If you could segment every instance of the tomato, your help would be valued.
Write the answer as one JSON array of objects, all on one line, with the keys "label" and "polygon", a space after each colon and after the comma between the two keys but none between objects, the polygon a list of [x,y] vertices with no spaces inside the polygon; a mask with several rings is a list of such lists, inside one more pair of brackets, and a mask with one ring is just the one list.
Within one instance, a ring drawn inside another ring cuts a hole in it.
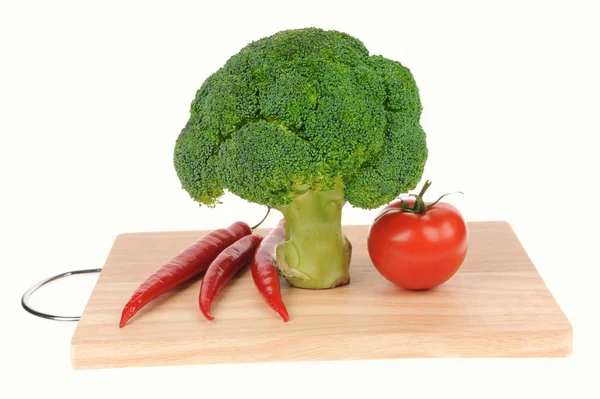
[{"label": "tomato", "polygon": [[[405,289],[416,290],[429,289],[440,285],[450,279],[458,270],[465,259],[468,247],[468,230],[467,225],[458,209],[449,203],[438,202],[421,214],[402,211],[386,211],[390,209],[402,209],[401,201],[396,201],[387,206],[370,227],[367,242],[369,255],[373,264],[382,276],[391,282]],[[411,207],[415,207],[415,199],[404,199],[405,204]]]}]

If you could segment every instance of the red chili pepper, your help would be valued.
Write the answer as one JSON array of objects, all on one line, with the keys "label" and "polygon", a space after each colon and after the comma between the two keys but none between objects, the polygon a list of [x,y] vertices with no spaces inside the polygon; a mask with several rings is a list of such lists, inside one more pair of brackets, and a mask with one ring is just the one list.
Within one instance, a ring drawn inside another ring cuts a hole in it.
[{"label": "red chili pepper", "polygon": [[214,319],[210,312],[210,307],[212,302],[217,296],[225,285],[246,265],[251,261],[257,246],[259,245],[263,238],[257,235],[249,235],[240,239],[221,252],[209,267],[202,281],[199,298],[199,302],[200,310],[209,321]]},{"label": "red chili pepper", "polygon": [[269,306],[279,314],[286,323],[289,319],[288,312],[281,296],[279,277],[276,266],[276,247],[285,240],[284,219],[281,219],[278,225],[266,236],[257,249],[254,256],[251,267],[252,276],[255,284],[259,291],[265,299]]},{"label": "red chili pepper", "polygon": [[243,237],[252,234],[250,226],[243,222],[236,222],[227,228],[213,231],[207,234],[163,265],[152,274],[139,286],[123,309],[119,326],[123,327],[129,319],[147,304],[161,295],[173,289],[207,269],[222,251]]}]

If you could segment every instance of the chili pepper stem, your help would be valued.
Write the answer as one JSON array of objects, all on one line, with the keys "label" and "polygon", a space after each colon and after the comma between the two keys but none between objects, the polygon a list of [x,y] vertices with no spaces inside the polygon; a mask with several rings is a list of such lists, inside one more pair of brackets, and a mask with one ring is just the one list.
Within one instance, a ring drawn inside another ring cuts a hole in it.
[{"label": "chili pepper stem", "polygon": [[252,227],[251,226],[251,230],[255,230],[257,228],[265,221],[269,214],[271,209],[269,206],[265,215],[261,221]]}]

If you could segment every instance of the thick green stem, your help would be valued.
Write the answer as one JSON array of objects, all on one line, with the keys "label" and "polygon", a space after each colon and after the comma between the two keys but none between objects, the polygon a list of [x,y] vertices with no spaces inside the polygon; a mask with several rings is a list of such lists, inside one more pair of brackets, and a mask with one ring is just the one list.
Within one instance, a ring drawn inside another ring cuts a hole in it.
[{"label": "thick green stem", "polygon": [[291,204],[278,208],[283,214],[285,221],[286,241],[279,245],[277,249],[277,261],[280,273],[295,287],[311,289],[325,289],[348,284],[350,280],[349,269],[352,248],[350,243],[342,232],[341,219],[342,209],[345,203],[343,182],[339,179],[332,191],[322,192],[309,191],[295,198]]}]

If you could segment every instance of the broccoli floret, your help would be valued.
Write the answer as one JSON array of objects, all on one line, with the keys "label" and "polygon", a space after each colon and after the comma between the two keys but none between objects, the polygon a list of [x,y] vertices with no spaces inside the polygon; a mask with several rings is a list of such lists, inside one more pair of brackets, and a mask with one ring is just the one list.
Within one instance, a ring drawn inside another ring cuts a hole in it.
[{"label": "broccoli floret", "polygon": [[[421,178],[427,158],[426,136],[419,122],[422,109],[418,88],[410,71],[400,63],[377,55],[371,56],[361,41],[345,33],[314,28],[283,31],[251,43],[227,61],[223,67],[206,79],[191,105],[190,118],[176,141],[174,157],[175,168],[184,189],[200,204],[215,206],[225,189],[249,201],[279,209],[285,217],[289,246],[302,240],[292,238],[292,230],[310,230],[310,217],[301,223],[291,222],[297,212],[306,213],[307,204],[299,208],[298,204],[310,197],[314,203],[307,208],[330,207],[340,210],[346,202],[363,209],[373,209],[390,202],[400,194],[416,187]],[[295,263],[290,248],[282,258],[281,272],[295,285],[316,288],[341,282],[323,281],[318,269]],[[348,249],[342,233],[335,244]],[[317,209],[315,224],[322,218],[327,218]],[[330,223],[339,224],[335,214]]]}]

